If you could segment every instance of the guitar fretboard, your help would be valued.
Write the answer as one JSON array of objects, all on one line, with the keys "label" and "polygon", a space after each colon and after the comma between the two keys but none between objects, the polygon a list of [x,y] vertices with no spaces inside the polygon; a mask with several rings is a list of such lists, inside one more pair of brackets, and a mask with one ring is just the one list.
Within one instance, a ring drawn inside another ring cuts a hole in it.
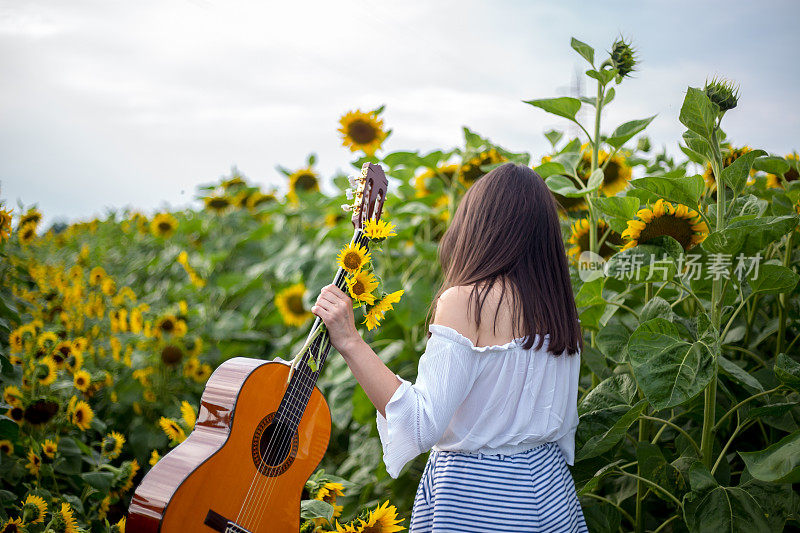
[{"label": "guitar fretboard", "polygon": [[[328,338],[327,329],[313,341],[305,355],[296,365],[291,379],[274,419],[288,425],[292,430],[296,430],[304,413],[309,400],[323,367],[331,347],[330,343],[326,342]],[[334,277],[333,284],[346,293],[345,270],[340,267]],[[351,243],[359,243],[367,250],[369,239],[363,234],[363,230],[359,228],[354,233]],[[317,370],[312,370],[308,363],[314,357],[319,363]],[[310,332],[309,337],[321,322],[320,318],[316,317]],[[320,351],[323,342],[325,346],[324,350]]]}]

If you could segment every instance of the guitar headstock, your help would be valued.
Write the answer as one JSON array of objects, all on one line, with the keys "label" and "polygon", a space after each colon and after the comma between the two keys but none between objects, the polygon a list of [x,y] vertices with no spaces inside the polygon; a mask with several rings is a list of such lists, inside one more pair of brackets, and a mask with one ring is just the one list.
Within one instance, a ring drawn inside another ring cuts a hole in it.
[{"label": "guitar headstock", "polygon": [[351,221],[356,229],[362,228],[367,220],[379,220],[382,212],[388,186],[388,182],[381,165],[365,162],[362,167],[361,173],[354,178],[354,187],[353,204],[342,206],[353,210]]}]

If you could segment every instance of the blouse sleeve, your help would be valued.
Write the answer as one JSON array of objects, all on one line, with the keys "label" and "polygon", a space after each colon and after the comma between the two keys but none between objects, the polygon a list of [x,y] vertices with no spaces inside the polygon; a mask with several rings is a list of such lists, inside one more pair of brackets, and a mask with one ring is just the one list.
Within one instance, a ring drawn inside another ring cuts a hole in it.
[{"label": "blouse sleeve", "polygon": [[414,384],[397,375],[401,383],[385,407],[386,417],[377,412],[377,426],[383,450],[383,458],[387,471],[392,478],[397,478],[402,467],[413,458],[430,449],[440,440],[455,412],[470,390],[477,376],[479,353],[457,340],[454,335],[448,335],[439,328],[432,328],[425,351],[420,358],[417,379]]}]

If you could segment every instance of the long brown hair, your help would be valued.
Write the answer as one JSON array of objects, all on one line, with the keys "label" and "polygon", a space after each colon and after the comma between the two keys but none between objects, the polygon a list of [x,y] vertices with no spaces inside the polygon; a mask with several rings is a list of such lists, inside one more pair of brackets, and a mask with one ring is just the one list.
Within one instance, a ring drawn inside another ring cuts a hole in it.
[{"label": "long brown hair", "polygon": [[[438,251],[444,279],[429,309],[427,323],[435,316],[436,305],[441,294],[453,286],[473,286],[467,302],[474,302],[475,323],[479,328],[483,302],[496,281],[501,283],[501,303],[506,291],[506,280],[512,287],[512,326],[515,338],[526,337],[524,349],[532,348],[537,332],[540,339],[535,349],[540,349],[549,333],[548,351],[556,356],[566,351],[571,355],[584,348],[557,211],[556,201],[540,176],[527,166],[507,163],[492,170],[474,183],[463,196],[448,228],[440,241]],[[518,322],[524,331],[517,332]]]}]

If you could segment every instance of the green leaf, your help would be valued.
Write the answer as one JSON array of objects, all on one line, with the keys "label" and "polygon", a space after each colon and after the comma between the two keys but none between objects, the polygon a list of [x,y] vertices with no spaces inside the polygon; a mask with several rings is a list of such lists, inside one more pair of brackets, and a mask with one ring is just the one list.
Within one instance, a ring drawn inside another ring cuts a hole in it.
[{"label": "green leaf", "polygon": [[756,170],[760,170],[771,174],[782,175],[788,171],[790,167],[784,158],[779,156],[767,156],[755,160],[753,166]]},{"label": "green leaf", "polygon": [[544,133],[544,134],[547,139],[553,147],[558,143],[563,136],[563,132],[555,130],[550,130]]},{"label": "green leaf", "polygon": [[604,177],[604,173],[601,168],[597,168],[591,174],[587,183],[587,187],[593,190],[599,187],[603,182]]},{"label": "green leaf", "polygon": [[571,47],[575,50],[585,59],[594,67],[594,50],[591,46],[578,40],[573,37],[571,40]]},{"label": "green leaf", "polygon": [[625,362],[627,355],[627,345],[630,335],[629,330],[620,324],[613,324],[601,328],[596,337],[596,342],[598,347],[607,358],[619,364]]},{"label": "green leaf", "polygon": [[710,100],[703,90],[695,88],[689,87],[680,111],[679,120],[683,124],[690,130],[705,138],[710,140],[713,130],[715,121],[719,111],[719,107]]},{"label": "green leaf", "polygon": [[614,230],[620,233],[627,228],[627,221],[633,219],[640,206],[639,198],[624,196],[614,196],[609,198],[601,197],[595,198],[593,202],[597,207],[600,212],[606,216],[606,220]]},{"label": "green leaf", "polygon": [[90,486],[102,492],[108,492],[111,486],[114,476],[111,472],[87,472],[81,474],[81,478]]},{"label": "green leaf", "polygon": [[672,177],[645,177],[630,181],[631,185],[637,188],[647,190],[666,200],[685,205],[690,208],[696,209],[705,185],[703,178],[699,174],[694,176]]},{"label": "green leaf", "polygon": [[640,282],[656,282],[674,279],[677,268],[667,249],[656,244],[640,244],[634,247],[624,250],[613,255],[606,264],[605,271],[606,275],[627,283]]},{"label": "green leaf", "polygon": [[617,69],[604,69],[600,71],[592,69],[586,71],[586,75],[594,79],[598,80],[601,84],[605,86],[612,80],[613,80],[617,72]]},{"label": "green leaf", "polygon": [[662,318],[672,322],[674,315],[670,303],[657,295],[647,302],[643,308],[639,318],[640,324],[654,318]]},{"label": "green leaf", "polygon": [[780,353],[777,357],[774,367],[775,374],[781,382],[799,392],[800,392],[800,363],[799,363],[784,353]]},{"label": "green leaf", "polygon": [[566,170],[562,164],[557,162],[549,161],[537,167],[533,170],[542,177],[540,178],[546,179],[551,176],[556,175],[562,175],[566,174]]},{"label": "green leaf", "polygon": [[301,503],[301,518],[308,519],[323,518],[329,521],[333,518],[334,507],[330,504],[321,500],[303,500]]},{"label": "green leaf", "polygon": [[744,461],[749,472],[758,480],[777,483],[795,483],[800,482],[800,429],[791,434],[787,435],[777,442],[760,451],[750,452],[738,452]]},{"label": "green leaf", "polygon": [[726,487],[718,486],[703,494],[690,493],[684,503],[684,519],[691,533],[750,533],[771,531],[764,512],[755,498],[739,487]]},{"label": "green leaf", "polygon": [[556,98],[538,99],[523,102],[544,110],[552,114],[566,118],[572,121],[576,121],[576,113],[580,110],[581,104],[580,100],[572,97],[554,97]]},{"label": "green leaf", "polygon": [[762,251],[769,244],[780,239],[784,235],[788,233],[797,226],[797,217],[793,215],[784,216],[753,218],[734,220],[724,230],[712,233],[702,244],[704,249],[719,253],[725,253],[735,256],[739,251],[746,256],[754,256]]},{"label": "green leaf", "polygon": [[727,374],[743,385],[751,389],[761,392],[764,390],[760,382],[746,371],[734,362],[727,359],[720,355],[717,360],[721,369]]},{"label": "green leaf", "polygon": [[628,410],[633,404],[637,394],[637,387],[635,382],[631,376],[625,372],[621,374],[615,374],[603,380],[588,393],[582,400],[579,405],[578,410],[579,414],[582,415],[593,412],[607,410],[622,407]]},{"label": "green leaf", "polygon": [[606,142],[611,146],[617,149],[621,148],[625,143],[637,134],[645,129],[652,121],[656,115],[654,115],[648,118],[630,121],[618,126],[611,135],[610,137],[606,138]]},{"label": "green leaf", "polygon": [[14,441],[17,437],[19,433],[19,426],[15,421],[8,417],[4,415],[0,415],[0,439],[6,439]]},{"label": "green leaf", "polygon": [[[639,466],[641,476],[653,482],[667,490],[670,494],[677,495],[684,493],[687,489],[686,482],[678,469],[674,466],[667,462],[659,446],[646,441],[642,441],[637,443],[637,459]],[[653,489],[654,494],[666,501],[671,502],[674,501],[661,491]]]},{"label": "green leaf", "polygon": [[787,293],[792,291],[800,279],[800,276],[791,269],[780,265],[767,263],[760,266],[758,273],[753,270],[754,277],[749,277],[748,282],[754,293],[774,293],[772,294]]},{"label": "green leaf", "polygon": [[711,344],[713,340],[708,334],[696,342],[689,342],[680,338],[676,326],[671,322],[662,318],[654,318],[640,325],[631,336],[628,345],[628,353],[638,384],[651,404],[658,410],[678,406],[699,394],[712,379],[714,370],[714,349]]},{"label": "green leaf", "polygon": [[579,197],[584,196],[597,188],[578,189],[570,178],[562,175],[553,175],[544,180],[550,190],[554,193],[567,197]]},{"label": "green leaf", "polygon": [[602,104],[603,106],[604,107],[610,103],[614,99],[615,95],[615,91],[614,87],[609,87],[605,94]]},{"label": "green leaf", "polygon": [[738,194],[742,193],[754,161],[758,157],[767,153],[763,150],[752,150],[739,157],[731,164],[722,170],[722,183],[728,186]]},{"label": "green leaf", "polygon": [[647,400],[643,399],[638,402],[626,413],[610,428],[605,433],[592,436],[576,454],[575,461],[579,461],[600,455],[609,450],[622,439],[630,426],[637,420],[639,416],[647,406]]}]

